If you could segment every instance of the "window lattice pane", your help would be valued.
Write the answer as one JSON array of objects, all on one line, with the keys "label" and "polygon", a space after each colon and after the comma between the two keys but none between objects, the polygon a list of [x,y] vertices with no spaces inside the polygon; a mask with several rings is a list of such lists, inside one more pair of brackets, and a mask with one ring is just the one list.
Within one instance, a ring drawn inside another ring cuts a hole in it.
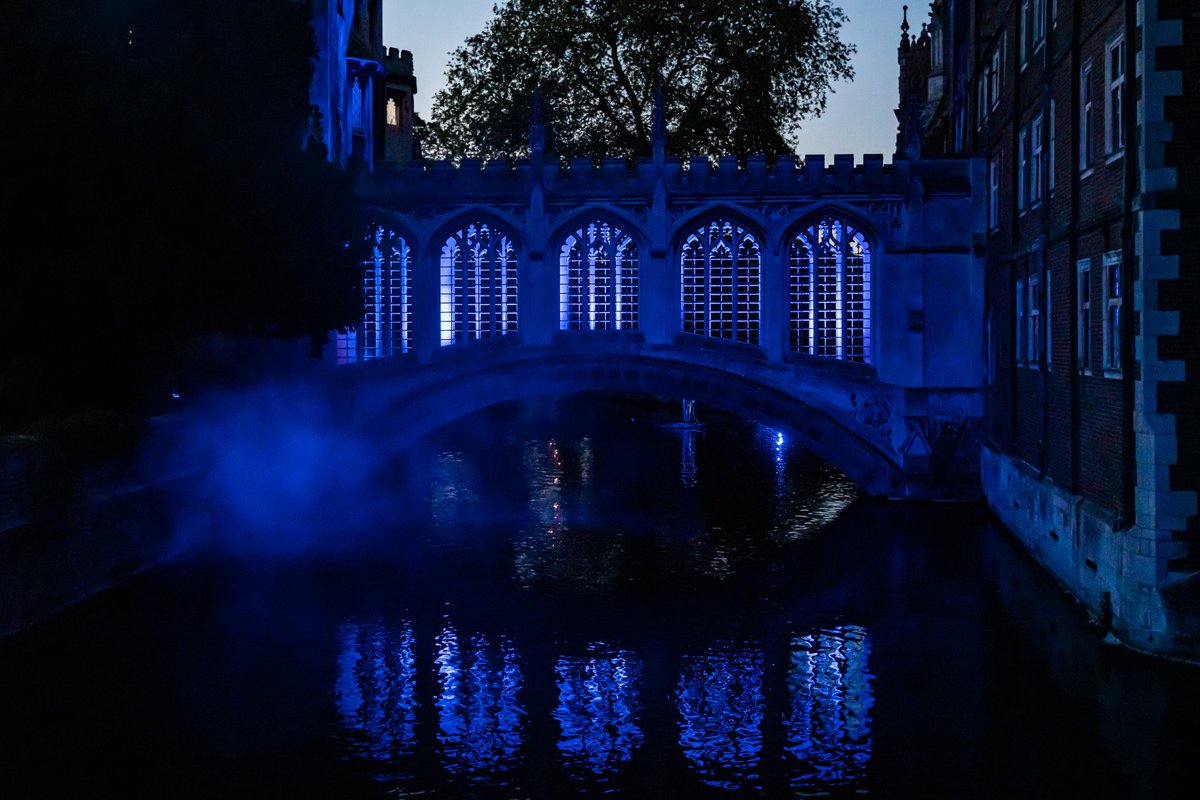
[{"label": "window lattice pane", "polygon": [[409,288],[410,250],[404,239],[395,233],[380,226],[373,226],[367,237],[371,250],[371,256],[363,261],[363,314],[358,335],[339,341],[339,363],[372,359],[407,352],[411,345],[410,333],[411,299]]},{"label": "window lattice pane", "polygon": [[813,317],[812,276],[813,261],[806,241],[798,236],[792,243],[790,251],[790,349],[794,352],[812,354],[813,333],[812,328]]},{"label": "window lattice pane", "polygon": [[759,243],[754,236],[732,221],[717,219],[697,230],[684,244],[681,254],[681,328],[685,332],[753,344],[759,344],[761,317],[761,256]]},{"label": "window lattice pane", "polygon": [[517,255],[511,238],[485,223],[476,223],[459,230],[445,241],[441,258],[441,343],[445,345],[503,335],[517,331]]},{"label": "window lattice pane", "polygon": [[871,250],[864,235],[842,220],[830,217],[821,220],[799,233],[792,241],[790,249],[790,348],[794,352],[866,363],[871,361]]},{"label": "window lattice pane", "polygon": [[631,237],[609,223],[597,221],[577,230],[568,236],[560,251],[560,327],[565,330],[636,329],[638,320],[637,248]]}]

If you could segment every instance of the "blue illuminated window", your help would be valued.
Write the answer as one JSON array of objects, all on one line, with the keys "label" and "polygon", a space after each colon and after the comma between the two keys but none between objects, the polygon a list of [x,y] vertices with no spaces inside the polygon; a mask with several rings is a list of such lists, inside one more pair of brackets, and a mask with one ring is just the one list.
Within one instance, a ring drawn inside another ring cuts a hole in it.
[{"label": "blue illuminated window", "polygon": [[452,234],[443,245],[440,265],[441,309],[441,342],[443,346],[478,339],[488,338],[516,332],[518,315],[517,288],[517,253],[512,238],[489,223],[477,222],[468,225]]},{"label": "blue illuminated window", "polygon": [[336,345],[337,363],[349,363],[405,353],[411,349],[411,295],[410,278],[411,250],[405,239],[393,231],[380,226],[371,226],[366,238],[369,245],[369,255],[363,262],[363,315],[357,330],[338,335]]},{"label": "blue illuminated window", "polygon": [[794,352],[865,363],[871,361],[870,305],[871,293],[871,250],[865,235],[843,220],[827,216],[800,232],[790,245],[790,348]]},{"label": "blue illuminated window", "polygon": [[759,344],[761,300],[760,295],[761,265],[760,245],[755,237],[738,223],[725,219],[717,219],[700,228],[685,240],[681,253],[682,327],[683,332],[753,344]]},{"label": "blue illuminated window", "polygon": [[606,222],[596,221],[578,229],[567,236],[560,250],[560,327],[564,330],[636,329],[638,325],[638,248],[632,238],[620,229]]}]

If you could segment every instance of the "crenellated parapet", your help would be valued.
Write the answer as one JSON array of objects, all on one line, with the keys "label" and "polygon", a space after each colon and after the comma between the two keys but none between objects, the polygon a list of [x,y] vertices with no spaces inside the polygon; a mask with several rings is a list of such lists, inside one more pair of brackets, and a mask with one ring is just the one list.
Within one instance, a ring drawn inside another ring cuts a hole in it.
[{"label": "crenellated parapet", "polygon": [[573,159],[565,163],[550,161],[537,170],[529,159],[481,161],[414,161],[398,169],[384,171],[363,181],[361,196],[397,204],[461,203],[466,197],[506,202],[528,196],[535,184],[541,186],[547,197],[594,198],[650,197],[661,181],[667,193],[680,197],[866,197],[907,197],[916,179],[927,192],[968,196],[971,192],[971,159],[953,157],[919,161],[900,159],[888,164],[877,154],[856,159],[851,155],[837,155],[829,164],[823,155],[811,155],[801,159],[793,155],[779,155],[772,164],[763,156],[750,156],[743,161],[733,156],[664,159],[661,167],[651,159],[606,159],[598,164],[590,159]]}]

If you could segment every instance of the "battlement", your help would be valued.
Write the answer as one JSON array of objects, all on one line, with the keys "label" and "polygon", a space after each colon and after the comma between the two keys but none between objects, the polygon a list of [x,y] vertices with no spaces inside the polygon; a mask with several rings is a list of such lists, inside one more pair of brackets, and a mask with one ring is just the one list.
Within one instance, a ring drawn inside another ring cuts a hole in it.
[{"label": "battlement", "polygon": [[735,156],[695,157],[685,160],[669,157],[657,164],[652,158],[609,158],[598,164],[586,158],[560,163],[554,159],[538,168],[531,159],[480,161],[414,161],[400,168],[384,169],[367,179],[361,190],[368,196],[414,196],[422,199],[512,196],[526,195],[538,184],[548,194],[566,193],[582,197],[590,195],[652,195],[661,180],[668,194],[722,196],[735,195],[886,196],[903,197],[910,191],[914,177],[920,178],[927,193],[970,194],[971,159],[953,156],[914,161],[901,157],[886,165],[881,154],[867,154],[857,162],[854,155],[836,155],[830,164],[822,154],[799,157],[789,154],[778,156],[772,165],[761,155],[748,156],[743,163]]}]

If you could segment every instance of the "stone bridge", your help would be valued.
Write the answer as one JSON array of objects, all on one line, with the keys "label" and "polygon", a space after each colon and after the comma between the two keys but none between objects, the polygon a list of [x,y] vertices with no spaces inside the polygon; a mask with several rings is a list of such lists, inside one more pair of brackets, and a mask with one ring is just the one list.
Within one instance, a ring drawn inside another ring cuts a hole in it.
[{"label": "stone bridge", "polygon": [[821,157],[673,159],[656,143],[653,158],[561,163],[545,156],[541,127],[534,123],[530,158],[515,162],[423,162],[364,176],[360,189],[373,218],[364,253],[364,318],[357,330],[337,337],[338,381],[352,394],[359,417],[402,441],[495,402],[540,394],[596,389],[689,399],[763,419],[791,431],[874,494],[892,497],[974,497],[978,478],[978,421],[983,417],[984,345],[982,241],[986,206],[981,162],[961,157],[918,158],[838,157],[828,166]]}]

